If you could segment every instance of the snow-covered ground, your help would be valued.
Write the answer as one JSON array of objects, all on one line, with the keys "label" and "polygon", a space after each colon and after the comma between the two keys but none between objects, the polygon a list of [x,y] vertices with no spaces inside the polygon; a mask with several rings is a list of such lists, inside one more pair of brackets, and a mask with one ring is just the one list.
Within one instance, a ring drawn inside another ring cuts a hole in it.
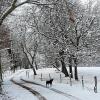
[{"label": "snow-covered ground", "polygon": [[[38,83],[43,85],[44,87],[36,85],[30,84],[27,83],[26,85],[31,88],[35,90],[45,97],[48,100],[100,100],[100,68],[98,67],[79,67],[78,70],[79,77],[79,81],[74,81],[76,80],[72,79],[72,86],[70,86],[69,82],[70,82],[69,78],[64,77],[64,73],[63,75],[62,73],[57,71],[57,70],[53,68],[49,68],[41,69],[37,70],[37,75],[35,76],[33,75],[33,71],[31,69],[25,70],[25,69],[17,71],[16,73],[11,75],[12,74],[8,73],[5,74],[5,79],[6,81],[4,83],[4,88],[7,92],[7,96],[8,95],[12,98],[14,98],[11,100],[37,100],[37,98],[32,94],[28,91],[16,85],[15,85],[9,81],[13,76],[14,78],[14,79],[20,82],[20,78],[30,81]],[[47,88],[43,88],[45,87],[45,81],[49,79],[50,77],[54,79],[52,87]],[[98,92],[96,93],[94,93],[94,76],[97,76],[98,84],[98,89],[97,87]],[[84,82],[84,87],[83,89],[81,80],[82,81],[81,77],[83,76]],[[61,92],[58,93],[54,91],[51,91],[55,89]],[[27,75],[26,77],[26,70],[28,75],[29,72],[29,76]],[[60,78],[60,74],[61,76],[61,81]],[[8,75],[8,74],[9,74],[9,78]],[[42,75],[42,80],[41,78]],[[2,100],[1,98],[0,100]]]},{"label": "snow-covered ground", "polygon": [[[24,89],[17,85],[13,84],[10,80],[12,77],[16,77],[18,82],[19,80],[17,79],[20,79],[20,75],[24,75],[24,71],[26,70],[22,69],[24,70],[20,70],[18,71],[14,74],[9,73],[9,72],[5,74],[4,84],[3,82],[4,85],[3,86],[4,92],[5,90],[7,97],[8,95],[10,99],[11,100],[39,100],[34,96],[32,95],[34,94],[32,94],[28,91]],[[0,100],[9,100],[9,99],[1,98]]]}]

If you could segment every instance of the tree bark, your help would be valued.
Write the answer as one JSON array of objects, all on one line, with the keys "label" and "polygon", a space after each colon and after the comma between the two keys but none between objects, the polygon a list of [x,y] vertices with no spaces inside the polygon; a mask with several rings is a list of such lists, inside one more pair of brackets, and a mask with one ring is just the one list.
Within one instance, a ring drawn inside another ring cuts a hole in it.
[{"label": "tree bark", "polygon": [[2,71],[1,62],[1,51],[0,54],[0,81],[3,81],[2,75]]},{"label": "tree bark", "polygon": [[62,67],[62,71],[65,75],[65,77],[68,77],[69,75],[67,70],[66,67],[64,60],[64,59],[63,57],[61,61]]},{"label": "tree bark", "polygon": [[69,57],[69,70],[71,77],[72,78],[73,78],[73,74],[72,67],[72,59],[73,58]]},{"label": "tree bark", "polygon": [[1,51],[0,53],[0,93],[2,93],[2,85],[1,85],[3,80],[2,76],[2,72],[1,61]]},{"label": "tree bark", "polygon": [[53,64],[53,67],[57,69],[59,71],[60,71],[58,67]]},{"label": "tree bark", "polygon": [[37,71],[38,69],[37,64],[35,60],[35,67]]},{"label": "tree bark", "polygon": [[78,80],[78,73],[77,68],[78,62],[77,58],[74,58],[74,62],[75,66],[74,64],[74,70],[75,80]]}]

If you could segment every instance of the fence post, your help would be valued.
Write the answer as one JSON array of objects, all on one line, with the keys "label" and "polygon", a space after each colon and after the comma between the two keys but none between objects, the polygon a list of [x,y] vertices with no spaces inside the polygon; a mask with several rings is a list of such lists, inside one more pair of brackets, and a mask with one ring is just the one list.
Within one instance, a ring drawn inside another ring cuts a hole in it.
[{"label": "fence post", "polygon": [[49,78],[51,79],[50,72],[49,74]]},{"label": "fence post", "polygon": [[71,74],[70,72],[69,76],[70,80],[70,86],[72,86]]},{"label": "fence post", "polygon": [[42,80],[42,72],[41,74],[41,82]]},{"label": "fence post", "polygon": [[27,72],[28,75],[28,79],[29,77],[29,70],[28,73]]},{"label": "fence post", "polygon": [[95,84],[94,88],[94,92],[97,93],[97,76],[94,76],[94,80]]},{"label": "fence post", "polygon": [[33,73],[33,77],[35,80],[35,75]]},{"label": "fence post", "polygon": [[62,78],[60,73],[60,84],[62,82]]},{"label": "fence post", "polygon": [[27,70],[26,72],[26,78],[27,76]]},{"label": "fence post", "polygon": [[82,86],[84,89],[84,80],[82,75]]}]

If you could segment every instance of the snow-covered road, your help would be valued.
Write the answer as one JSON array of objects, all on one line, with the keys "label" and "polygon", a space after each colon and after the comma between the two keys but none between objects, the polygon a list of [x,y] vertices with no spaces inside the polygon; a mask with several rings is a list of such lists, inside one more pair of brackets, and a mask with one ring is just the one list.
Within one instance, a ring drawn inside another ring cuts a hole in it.
[{"label": "snow-covered road", "polygon": [[[40,69],[37,71],[37,75],[34,77],[31,69],[27,70],[23,69],[18,71],[14,74],[13,74],[7,79],[6,77],[4,82],[4,88],[7,92],[7,93],[11,98],[12,96],[12,100],[39,100],[39,98],[38,98],[29,91],[24,89],[19,86],[16,85],[9,81],[12,78],[19,83],[20,83],[29,88],[37,92],[47,100],[100,100],[100,68],[79,68],[79,78],[81,78],[81,76],[84,76],[84,83],[85,85],[84,90],[82,87],[81,80],[77,82],[74,80],[72,80],[72,86],[70,86],[69,82],[69,78],[64,77],[64,75],[62,73],[58,72],[53,68],[49,68],[45,69]],[[54,78],[53,86],[46,89],[45,82],[49,77],[49,72],[52,78]],[[93,88],[94,84],[94,80],[93,80],[95,75],[97,76],[98,80],[98,93],[94,93]],[[61,73],[62,77],[62,82],[60,83],[59,77]],[[26,71],[30,72],[29,73],[29,76],[26,76]],[[27,82],[25,82],[19,79],[23,79],[27,81],[29,81]],[[41,78],[41,72],[42,74],[42,81]],[[30,80],[31,82],[30,84],[29,82]],[[0,100],[2,100],[1,98]],[[41,98],[40,100],[42,100]]]},{"label": "snow-covered road", "polygon": [[38,92],[30,87],[29,88],[29,84],[24,82],[21,82],[21,79],[20,82],[17,82],[19,81],[12,78],[11,81],[15,84],[25,89],[26,90],[27,90],[31,93],[39,99],[37,100],[48,100],[44,97]]},{"label": "snow-covered road", "polygon": [[[16,77],[14,77],[14,81],[15,81],[20,84],[28,88],[28,90],[31,89],[31,92],[32,90],[36,91],[37,93],[40,93],[40,95],[34,95],[37,96],[38,99],[40,100],[46,100],[47,99],[47,100],[76,100],[76,99],[72,99],[71,96],[70,97],[69,96],[61,93],[59,93],[59,91],[56,90],[52,90],[53,89],[45,88],[45,87],[42,87],[38,85],[35,85],[35,84],[31,84],[27,82],[24,82],[17,77],[17,78]],[[46,99],[43,99],[45,97]],[[40,98],[40,96],[42,97]],[[38,97],[39,97],[39,98]],[[30,100],[30,99],[29,99]],[[33,99],[34,100],[34,99]],[[78,99],[77,100],[78,100]]]},{"label": "snow-covered road", "polygon": [[[80,100],[80,99],[67,93],[65,93],[61,91],[51,87],[52,88],[45,88],[47,87],[41,84],[30,81],[29,81],[22,79],[21,80],[27,83],[30,83],[31,85],[35,85],[35,89],[37,87],[41,89],[42,91],[43,88],[48,89],[52,91],[58,93],[56,94],[60,94],[60,97],[63,96],[64,96],[70,100]],[[41,88],[42,86],[42,90]],[[37,91],[38,91],[38,90],[37,89]],[[50,91],[49,90],[49,92],[50,92]],[[49,100],[49,99],[48,98],[48,100]],[[59,100],[59,99],[58,98],[58,100]],[[61,100],[62,99],[60,99],[60,100]],[[64,98],[64,100],[65,100],[65,99]]]},{"label": "snow-covered road", "polygon": [[[29,93],[30,92],[22,88],[21,87],[14,84],[11,81],[8,80],[4,82],[4,90],[7,91],[7,95],[9,95],[9,97],[11,97],[11,100],[38,100],[35,96],[33,96],[33,94]],[[0,99],[0,100],[3,100],[3,99]],[[5,99],[4,100],[5,100]]]},{"label": "snow-covered road", "polygon": [[[28,83],[22,82],[22,80],[20,80],[20,78],[25,72],[24,71],[20,71],[20,72],[15,74],[12,78],[18,83],[23,85],[35,91],[36,91],[41,94],[41,96],[44,96],[47,100],[75,100],[73,99],[69,99],[69,97],[66,97],[60,93],[60,94],[56,92],[58,91],[53,91],[48,88],[46,88],[32,84]],[[8,80],[9,81],[5,81],[5,90],[9,91],[8,92],[8,96],[9,94],[11,96],[13,100],[24,100],[22,99],[27,100],[38,100],[39,99],[40,100],[44,100],[46,99],[41,99],[43,98],[41,97],[42,98],[40,99],[38,97],[37,98],[35,94],[34,97],[30,92],[25,89],[24,89],[19,86],[18,86],[10,81]]]}]

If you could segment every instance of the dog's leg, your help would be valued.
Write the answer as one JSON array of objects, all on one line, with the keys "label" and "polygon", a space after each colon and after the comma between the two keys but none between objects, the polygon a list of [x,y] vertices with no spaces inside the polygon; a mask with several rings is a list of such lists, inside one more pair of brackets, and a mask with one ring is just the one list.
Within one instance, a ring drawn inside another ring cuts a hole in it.
[{"label": "dog's leg", "polygon": [[51,88],[51,83],[49,85]]},{"label": "dog's leg", "polygon": [[46,87],[48,88],[48,83],[46,83]]}]

